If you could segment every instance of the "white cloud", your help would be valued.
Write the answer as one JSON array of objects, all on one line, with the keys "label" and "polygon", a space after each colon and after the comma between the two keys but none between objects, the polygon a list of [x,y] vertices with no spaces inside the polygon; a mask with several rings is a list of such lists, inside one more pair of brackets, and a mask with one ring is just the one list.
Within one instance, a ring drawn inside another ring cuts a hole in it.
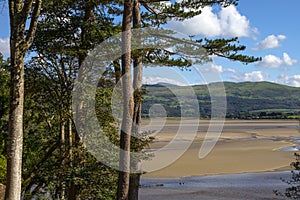
[{"label": "white cloud", "polygon": [[286,38],[286,36],[282,35],[276,35],[278,36],[272,35],[270,35],[267,37],[262,41],[257,44],[255,48],[252,49],[257,50],[259,50],[275,48],[280,46],[280,42],[281,40],[285,40]]},{"label": "white cloud", "polygon": [[233,79],[237,81],[264,81],[267,77],[267,75],[260,71],[252,71],[254,72],[244,73],[236,74],[231,77]]},{"label": "white cloud", "polygon": [[0,38],[0,52],[4,55],[9,55],[10,51],[9,46],[9,38]]},{"label": "white cloud", "polygon": [[204,7],[201,14],[192,18],[183,21],[179,21],[171,20],[168,24],[170,28],[187,35],[199,35],[207,37],[221,36],[232,37],[239,36],[237,37],[245,36],[247,37],[251,35],[252,32],[249,21],[246,17],[241,15],[238,11],[235,6],[232,5],[225,8],[222,8],[220,12],[216,14],[211,7]]},{"label": "white cloud", "polygon": [[240,36],[238,37],[245,36],[249,36],[250,30],[250,25],[249,21],[246,17],[241,15],[237,10],[236,7],[231,5],[231,6],[228,7],[221,10],[220,15],[220,22],[222,31],[222,35],[227,36]]},{"label": "white cloud", "polygon": [[234,73],[236,73],[236,70],[231,68],[228,68],[224,70],[227,72]]},{"label": "white cloud", "polygon": [[147,84],[151,85],[161,83],[166,83],[180,86],[184,86],[188,85],[187,83],[183,83],[179,81],[172,79],[166,78],[155,76],[145,76],[147,77],[143,77],[143,84]]},{"label": "white cloud", "polygon": [[211,70],[217,72],[222,73],[224,70],[222,66],[220,66],[212,64],[210,68]]},{"label": "white cloud", "polygon": [[291,66],[295,65],[298,61],[294,59],[291,59],[289,55],[287,53],[283,53],[283,61],[286,66]]},{"label": "white cloud", "polygon": [[300,74],[291,76],[284,75],[280,75],[278,78],[278,82],[282,84],[293,86],[298,87],[300,87]]},{"label": "white cloud", "polygon": [[280,67],[283,63],[283,62],[279,57],[272,55],[268,55],[264,57],[263,56],[262,61],[260,61],[257,65],[258,67],[269,68],[276,68]]},{"label": "white cloud", "polygon": [[187,35],[203,35],[209,37],[216,36],[220,34],[221,33],[221,29],[219,21],[218,16],[213,13],[211,7],[204,7],[201,14],[190,19],[189,19],[182,21],[177,21],[173,20],[168,23],[168,24],[170,28]]},{"label": "white cloud", "polygon": [[298,62],[297,60],[290,58],[290,57],[287,53],[283,53],[283,57],[282,59],[274,55],[268,55],[262,58],[262,61],[258,62],[256,65],[256,66],[264,68],[278,68],[283,65],[288,66],[292,66]]},{"label": "white cloud", "polygon": [[285,40],[286,38],[286,36],[284,35],[279,35],[277,36],[279,40]]},{"label": "white cloud", "polygon": [[200,69],[201,72],[209,73],[212,72],[221,73],[225,72],[236,73],[236,71],[234,69],[230,68],[225,68],[220,65],[211,64],[210,66],[206,68]]}]

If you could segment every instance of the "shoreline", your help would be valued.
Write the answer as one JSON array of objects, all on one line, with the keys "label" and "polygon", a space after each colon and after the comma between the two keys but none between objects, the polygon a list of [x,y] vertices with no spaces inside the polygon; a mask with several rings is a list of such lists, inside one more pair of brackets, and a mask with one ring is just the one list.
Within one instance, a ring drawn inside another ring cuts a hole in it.
[{"label": "shoreline", "polygon": [[[176,177],[170,178],[172,177],[158,177],[160,178],[154,177],[142,177],[141,180],[141,188],[153,187],[154,188],[165,187],[169,187],[171,186],[167,184],[165,185],[160,185],[166,182],[170,184],[176,183],[177,181],[188,180],[193,181],[203,179],[209,179],[213,180],[215,178],[220,178],[227,179],[225,178],[233,179],[233,178],[237,180],[238,177],[258,177],[267,176],[272,177],[273,175],[287,177],[291,174],[292,169],[290,170],[269,171],[253,172],[244,172],[240,173],[224,174],[212,174],[196,176]],[[150,184],[153,183],[154,185],[146,185],[150,183]],[[175,187],[177,187],[176,184]]]}]

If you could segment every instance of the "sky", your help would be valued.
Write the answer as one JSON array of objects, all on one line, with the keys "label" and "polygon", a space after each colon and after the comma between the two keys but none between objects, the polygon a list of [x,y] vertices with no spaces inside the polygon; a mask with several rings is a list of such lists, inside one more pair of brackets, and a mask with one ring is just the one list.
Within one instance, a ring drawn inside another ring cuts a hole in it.
[{"label": "sky", "polygon": [[[179,22],[172,20],[167,24],[167,27],[185,35],[196,35],[196,37],[216,38],[221,37],[225,38],[238,37],[241,45],[245,45],[248,48],[243,53],[247,55],[261,57],[262,61],[246,65],[239,62],[230,61],[223,58],[213,57],[213,61],[198,68],[193,68],[189,71],[182,71],[177,69],[163,68],[158,69],[149,67],[144,69],[144,83],[151,84],[161,82],[166,82],[179,85],[194,84],[201,84],[209,82],[224,81],[238,82],[249,81],[268,81],[298,87],[300,87],[300,39],[298,38],[300,34],[300,29],[296,27],[299,22],[300,16],[299,8],[300,4],[300,0],[289,0],[285,2],[277,0],[240,0],[238,6],[230,6],[226,8],[215,8],[207,7],[202,10],[202,14],[191,19]],[[9,27],[8,12],[6,8],[1,5],[0,10],[0,51],[7,56],[9,55]]]}]

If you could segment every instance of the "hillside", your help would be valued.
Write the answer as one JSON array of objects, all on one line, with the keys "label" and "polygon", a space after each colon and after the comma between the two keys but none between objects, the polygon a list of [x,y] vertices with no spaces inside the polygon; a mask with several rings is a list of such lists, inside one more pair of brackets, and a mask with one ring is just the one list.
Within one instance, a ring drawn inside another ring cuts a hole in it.
[{"label": "hillside", "polygon": [[[300,115],[300,88],[293,87],[267,82],[244,82],[238,83],[228,82],[224,82],[227,104],[227,117],[232,118],[280,118],[295,117]],[[184,86],[178,86],[166,84],[146,85],[147,94],[146,94],[143,106],[143,116],[148,116],[150,107],[155,104],[161,104],[165,109],[169,117],[180,117],[184,111],[184,115],[194,117],[199,116],[199,112],[195,111],[195,101],[192,100],[196,98],[199,106],[200,114],[202,118],[210,117],[211,111],[211,98],[210,93],[216,98],[219,98],[218,94],[222,94],[219,90],[218,83],[213,83],[209,85],[210,91],[208,89],[208,85],[198,85],[192,86],[195,96],[188,93],[190,87]],[[182,106],[180,105],[180,101],[182,102]],[[158,115],[160,111],[156,111]]]}]

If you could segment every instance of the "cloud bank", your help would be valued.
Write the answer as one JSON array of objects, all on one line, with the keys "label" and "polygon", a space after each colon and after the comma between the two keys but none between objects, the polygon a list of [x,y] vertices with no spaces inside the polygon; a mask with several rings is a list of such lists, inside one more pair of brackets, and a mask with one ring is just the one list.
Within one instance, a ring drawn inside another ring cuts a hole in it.
[{"label": "cloud bank", "polygon": [[147,84],[151,85],[161,83],[166,83],[174,85],[183,86],[189,85],[186,83],[184,83],[174,79],[167,78],[156,76],[145,76],[147,77],[143,77],[143,84]]},{"label": "cloud bank", "polygon": [[229,37],[249,37],[255,30],[250,27],[250,23],[248,19],[244,16],[239,13],[235,6],[232,5],[225,8],[221,8],[220,13],[214,13],[212,7],[204,7],[201,14],[192,18],[183,21],[179,21],[171,20],[168,24],[169,28],[187,35],[198,35],[208,37],[220,36]]},{"label": "cloud bank", "polygon": [[296,87],[300,87],[300,74],[290,76],[286,75],[283,75],[283,74],[279,76],[277,82],[281,83],[282,84],[288,85]]},{"label": "cloud bank", "polygon": [[282,66],[291,66],[295,65],[298,61],[294,59],[291,58],[287,53],[283,53],[283,58],[280,58],[274,55],[267,55],[261,59],[263,60],[259,62],[255,65],[258,67],[267,68],[278,68]]},{"label": "cloud bank", "polygon": [[261,71],[255,71],[246,73],[242,73],[237,71],[234,69],[230,68],[226,68],[222,66],[213,64],[212,63],[209,67],[202,69],[201,68],[201,72],[208,73],[224,73],[231,74],[230,77],[232,80],[241,82],[246,81],[264,81],[268,78],[268,74],[265,73]]},{"label": "cloud bank", "polygon": [[236,70],[235,70],[231,68],[224,68],[223,66],[219,65],[212,64],[208,67],[199,69],[201,72],[208,73],[213,73],[211,72],[220,73],[228,72],[231,73],[236,73]]},{"label": "cloud bank", "polygon": [[252,71],[254,72],[244,73],[236,73],[235,75],[231,76],[232,79],[238,81],[262,81],[266,80],[267,76],[267,74],[265,74],[261,71]]},{"label": "cloud bank", "polygon": [[280,41],[287,39],[286,38],[286,36],[282,35],[276,35],[278,36],[272,35],[270,35],[267,37],[262,41],[257,44],[255,48],[252,49],[255,50],[262,50],[275,48],[280,46]]}]

